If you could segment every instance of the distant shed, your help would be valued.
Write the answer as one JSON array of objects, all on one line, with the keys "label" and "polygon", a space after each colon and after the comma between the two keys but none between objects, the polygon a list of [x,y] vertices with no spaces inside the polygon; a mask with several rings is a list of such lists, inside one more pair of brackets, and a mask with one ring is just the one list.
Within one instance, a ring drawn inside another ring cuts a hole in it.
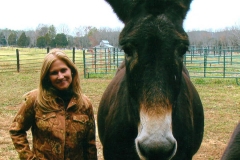
[{"label": "distant shed", "polygon": [[106,40],[102,40],[98,46],[93,47],[92,53],[87,50],[87,52],[83,51],[84,67],[84,77],[89,79],[90,75],[93,77],[94,77],[97,75],[102,75],[111,73],[116,72],[116,70],[120,64],[121,64],[124,59],[124,52],[118,48],[116,48],[108,43],[110,42]]},{"label": "distant shed", "polygon": [[111,50],[115,47],[111,45],[110,45],[108,40],[102,40],[99,45],[98,45],[92,48],[100,50],[98,49],[102,50],[100,49],[104,49],[108,48],[106,49]]}]

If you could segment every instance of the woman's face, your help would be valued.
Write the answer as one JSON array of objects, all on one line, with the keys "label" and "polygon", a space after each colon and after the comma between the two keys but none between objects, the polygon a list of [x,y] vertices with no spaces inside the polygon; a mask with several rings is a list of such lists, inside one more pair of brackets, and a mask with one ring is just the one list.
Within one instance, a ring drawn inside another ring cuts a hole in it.
[{"label": "woman's face", "polygon": [[54,87],[59,90],[64,90],[68,89],[72,82],[72,74],[71,70],[66,64],[64,61],[57,59],[57,60],[53,62],[49,70],[49,78],[53,87]]}]

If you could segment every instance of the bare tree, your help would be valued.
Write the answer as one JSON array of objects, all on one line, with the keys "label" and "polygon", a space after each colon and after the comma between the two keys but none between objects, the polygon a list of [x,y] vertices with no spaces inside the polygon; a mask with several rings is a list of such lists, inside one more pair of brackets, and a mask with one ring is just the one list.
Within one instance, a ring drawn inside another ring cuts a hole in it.
[{"label": "bare tree", "polygon": [[11,30],[6,28],[7,29],[3,29],[2,32],[6,41],[8,47],[8,38],[10,35],[12,31]]},{"label": "bare tree", "polygon": [[39,24],[36,29],[36,31],[37,37],[44,36],[48,33],[48,26],[44,24]]},{"label": "bare tree", "polygon": [[86,48],[90,47],[89,43],[90,44],[88,35],[90,30],[95,27],[89,26],[78,26],[80,27],[76,27],[74,30],[74,34],[76,35],[77,39],[74,40],[77,41],[77,45],[81,48]]},{"label": "bare tree", "polygon": [[118,40],[119,35],[121,31],[121,29],[119,28],[114,29],[105,27],[104,28],[100,28],[99,31],[99,41],[98,39],[99,43],[101,40],[108,40],[110,44],[116,47],[120,46],[119,45]]},{"label": "bare tree", "polygon": [[67,24],[60,24],[57,29],[58,34],[59,33],[62,33],[66,35],[69,35],[70,31],[70,30]]},{"label": "bare tree", "polygon": [[57,32],[55,26],[53,25],[51,25],[48,30],[48,33],[51,40],[55,38]]},{"label": "bare tree", "polygon": [[29,44],[30,42],[29,46],[33,47],[36,46],[37,39],[36,32],[32,30],[27,31],[25,32],[27,37],[29,37],[30,41]]},{"label": "bare tree", "polygon": [[234,46],[240,46],[240,26],[238,25],[239,26],[234,26],[230,28],[229,33],[229,40],[233,47]]},{"label": "bare tree", "polygon": [[74,30],[74,34],[77,36],[75,37],[82,37],[88,33],[85,33],[85,30],[86,26],[78,26],[80,27],[76,27]]}]

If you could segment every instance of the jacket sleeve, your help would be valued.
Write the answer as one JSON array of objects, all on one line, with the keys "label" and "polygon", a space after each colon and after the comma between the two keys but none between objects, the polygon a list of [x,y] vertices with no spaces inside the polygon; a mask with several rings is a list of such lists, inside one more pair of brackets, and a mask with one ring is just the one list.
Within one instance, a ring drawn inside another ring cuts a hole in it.
[{"label": "jacket sleeve", "polygon": [[94,114],[93,109],[93,107],[91,103],[87,97],[86,97],[88,104],[88,114],[89,118],[88,127],[88,133],[86,137],[86,146],[83,148],[85,149],[84,153],[86,153],[86,159],[91,160],[97,160],[97,155],[96,142],[95,131],[96,133],[95,129],[96,130]]},{"label": "jacket sleeve", "polygon": [[36,96],[31,93],[27,93],[29,94],[27,95],[24,102],[20,105],[20,109],[16,115],[11,125],[10,126],[9,132],[14,145],[16,150],[17,150],[20,159],[29,160],[35,159],[35,157],[33,153],[30,149],[28,140],[27,139],[27,135],[26,131],[28,131],[32,125],[32,124],[34,121],[34,105],[36,97]]}]

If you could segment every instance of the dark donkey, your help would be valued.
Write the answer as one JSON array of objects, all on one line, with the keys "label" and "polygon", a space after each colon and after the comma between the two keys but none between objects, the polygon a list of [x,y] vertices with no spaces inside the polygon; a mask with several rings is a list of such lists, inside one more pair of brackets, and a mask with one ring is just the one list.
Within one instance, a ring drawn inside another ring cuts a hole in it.
[{"label": "dark donkey", "polygon": [[235,129],[226,148],[222,157],[221,160],[239,160],[240,158],[240,122]]},{"label": "dark donkey", "polygon": [[204,126],[204,116],[202,104],[198,94],[195,88],[191,82],[183,63],[183,57],[189,46],[188,36],[183,29],[183,21],[189,8],[191,0],[107,0],[118,16],[125,24],[125,26],[120,35],[119,42],[125,53],[125,61],[119,69],[114,78],[107,88],[102,97],[98,112],[98,126],[99,136],[103,146],[103,153],[105,160],[135,160],[139,159],[146,160],[160,160],[171,159],[188,160],[192,158],[199,148],[202,142]]}]

